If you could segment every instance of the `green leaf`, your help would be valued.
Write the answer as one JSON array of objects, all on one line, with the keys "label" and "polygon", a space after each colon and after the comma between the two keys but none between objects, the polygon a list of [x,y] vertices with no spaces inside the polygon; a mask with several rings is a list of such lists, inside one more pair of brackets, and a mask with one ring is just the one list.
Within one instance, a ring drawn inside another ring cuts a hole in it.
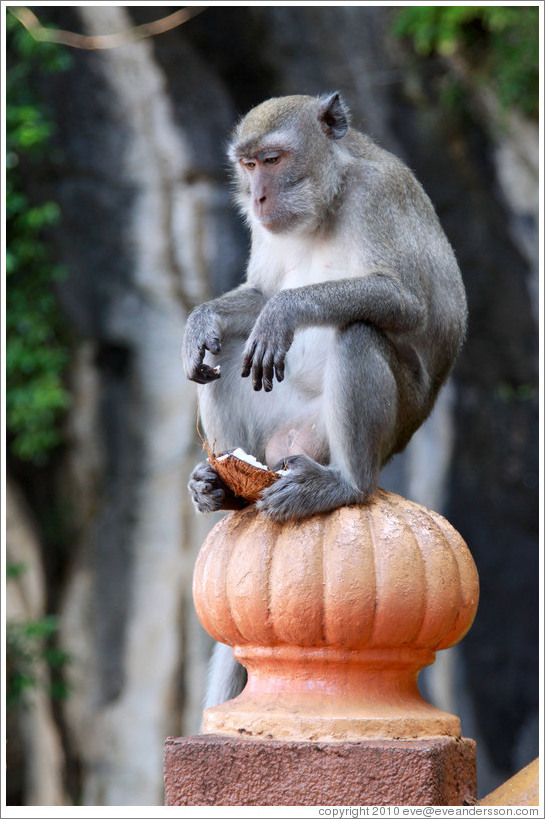
[{"label": "green leaf", "polygon": [[18,563],[7,563],[6,568],[6,580],[12,580],[17,579],[23,575],[27,570],[27,566],[23,561]]},{"label": "green leaf", "polygon": [[64,69],[69,65],[65,48],[57,45],[36,42],[12,15],[7,14],[7,44],[10,57],[6,79],[6,166],[6,274],[7,278],[6,307],[6,418],[11,452],[15,457],[42,466],[50,454],[62,441],[61,423],[70,403],[70,395],[66,386],[66,370],[69,360],[69,336],[58,302],[55,286],[66,274],[65,268],[54,259],[48,231],[62,219],[58,202],[36,198],[34,179],[42,176],[51,160],[49,147],[55,125],[39,95],[35,77]]},{"label": "green leaf", "polygon": [[436,53],[443,56],[457,55],[463,59],[469,69],[467,82],[475,87],[485,84],[494,90],[503,108],[514,107],[529,115],[537,116],[539,96],[539,8],[534,6],[408,6],[401,9],[394,17],[392,31],[396,36],[410,39],[416,53],[424,58]]}]

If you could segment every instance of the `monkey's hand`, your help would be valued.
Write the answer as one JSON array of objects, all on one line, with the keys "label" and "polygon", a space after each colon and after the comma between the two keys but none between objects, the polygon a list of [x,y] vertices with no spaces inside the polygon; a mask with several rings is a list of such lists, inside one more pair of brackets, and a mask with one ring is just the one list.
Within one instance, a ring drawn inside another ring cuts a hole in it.
[{"label": "monkey's hand", "polygon": [[186,376],[190,380],[200,384],[206,384],[220,378],[219,368],[213,368],[203,363],[205,354],[207,350],[216,356],[221,350],[221,336],[219,322],[217,315],[206,303],[196,308],[188,317],[182,347],[182,359]]},{"label": "monkey's hand", "polygon": [[293,341],[296,328],[286,291],[281,291],[267,302],[261,311],[246,343],[243,358],[241,376],[246,377],[252,374],[252,382],[254,390],[259,391],[262,387],[267,392],[272,391],[274,374],[279,382],[283,381],[284,373],[285,357]]},{"label": "monkey's hand", "polygon": [[204,462],[196,466],[190,477],[188,487],[194,505],[198,512],[206,513],[221,510],[230,510],[241,509],[248,505],[248,501],[235,495],[220,478],[210,464]]}]

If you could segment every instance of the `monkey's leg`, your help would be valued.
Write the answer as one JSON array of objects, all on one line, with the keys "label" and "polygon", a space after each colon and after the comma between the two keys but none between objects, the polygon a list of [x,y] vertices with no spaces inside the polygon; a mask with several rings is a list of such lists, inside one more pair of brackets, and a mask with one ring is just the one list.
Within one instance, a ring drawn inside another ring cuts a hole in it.
[{"label": "monkey's leg", "polygon": [[356,485],[365,499],[376,489],[379,472],[384,462],[394,450],[398,435],[399,409],[406,395],[406,374],[401,378],[400,365],[393,346],[383,334],[371,325],[356,323],[338,332],[332,356],[328,361],[325,381],[326,403],[326,426],[328,431],[331,467],[339,470],[344,479]]},{"label": "monkey's leg", "polygon": [[191,475],[188,486],[194,506],[200,512],[206,513],[221,510],[232,510],[244,508],[249,503],[242,498],[234,495],[208,463],[204,462],[196,466]]},{"label": "monkey's leg", "polygon": [[396,381],[392,367],[394,354],[387,340],[372,327],[362,324],[354,324],[337,334],[327,365],[324,384],[324,415],[329,444],[330,460],[329,465],[323,465],[303,455],[288,458],[288,473],[264,492],[258,506],[267,516],[280,521],[302,518],[315,513],[329,511],[340,506],[364,501],[376,488],[379,470],[385,457],[391,450],[396,434],[398,398]]}]

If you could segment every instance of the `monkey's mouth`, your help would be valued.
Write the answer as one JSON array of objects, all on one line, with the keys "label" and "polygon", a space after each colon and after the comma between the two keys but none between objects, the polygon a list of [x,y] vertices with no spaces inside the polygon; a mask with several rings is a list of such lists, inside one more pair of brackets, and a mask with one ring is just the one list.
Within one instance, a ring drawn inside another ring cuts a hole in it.
[{"label": "monkey's mouth", "polygon": [[285,227],[285,222],[278,220],[271,220],[259,219],[260,223],[264,228],[270,232],[275,233],[281,232]]},{"label": "monkey's mouth", "polygon": [[301,223],[301,217],[297,214],[284,214],[275,216],[270,214],[266,214],[260,215],[256,213],[256,218],[259,222],[261,226],[271,233],[279,233],[289,231],[293,231],[295,227]]}]

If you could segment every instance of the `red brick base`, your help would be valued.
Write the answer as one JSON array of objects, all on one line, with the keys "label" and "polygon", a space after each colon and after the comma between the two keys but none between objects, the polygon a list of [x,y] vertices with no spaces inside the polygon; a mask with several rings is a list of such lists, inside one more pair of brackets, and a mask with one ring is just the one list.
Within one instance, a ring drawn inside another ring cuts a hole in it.
[{"label": "red brick base", "polygon": [[291,805],[296,806],[336,805],[341,806],[391,805],[428,806],[473,804],[476,797],[476,762],[475,743],[472,739],[444,737],[420,741],[373,740],[345,743],[321,743],[231,738],[217,735],[200,735],[184,738],[168,738],[165,743],[164,765],[166,805],[269,806]]}]

